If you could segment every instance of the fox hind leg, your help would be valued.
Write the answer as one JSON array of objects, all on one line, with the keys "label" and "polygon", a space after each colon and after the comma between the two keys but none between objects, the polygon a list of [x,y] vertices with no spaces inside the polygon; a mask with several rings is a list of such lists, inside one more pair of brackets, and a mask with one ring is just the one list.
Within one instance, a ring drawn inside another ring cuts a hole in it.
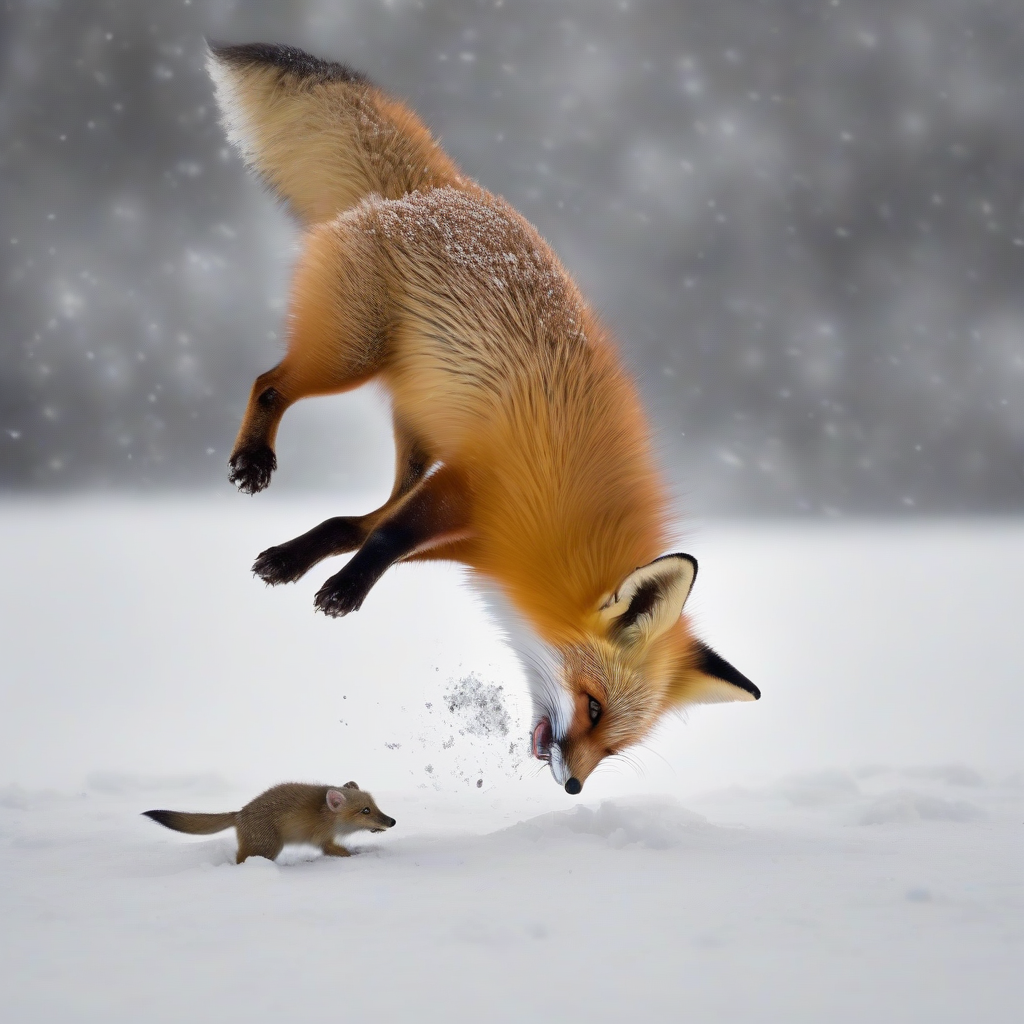
[{"label": "fox hind leg", "polygon": [[294,273],[288,319],[288,353],[276,367],[256,379],[229,462],[229,480],[251,495],[266,488],[277,464],[274,448],[278,427],[287,408],[302,398],[343,392],[364,384],[380,371],[387,357],[390,309],[387,290],[372,239],[353,225],[333,222],[316,226],[307,233],[304,250]]},{"label": "fox hind leg", "polygon": [[229,460],[229,481],[245,492],[254,494],[266,488],[278,464],[273,446],[279,423],[289,403],[285,397],[289,392],[288,384],[290,375],[286,359],[276,367],[258,377],[253,386],[243,424]]}]

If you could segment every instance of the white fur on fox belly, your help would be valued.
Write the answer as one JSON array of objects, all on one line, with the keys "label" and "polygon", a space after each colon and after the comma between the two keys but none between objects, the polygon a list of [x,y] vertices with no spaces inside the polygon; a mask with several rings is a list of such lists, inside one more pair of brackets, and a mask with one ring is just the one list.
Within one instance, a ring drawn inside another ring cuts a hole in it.
[{"label": "white fur on fox belly", "polygon": [[[559,744],[567,733],[572,717],[571,701],[559,681],[563,668],[556,650],[540,638],[496,584],[477,577],[476,583],[485,605],[496,621],[503,638],[515,652],[526,674],[533,705],[530,744],[533,756],[548,762],[556,782],[564,786],[569,777]],[[536,740],[538,729],[544,721],[548,724],[551,739],[546,752],[539,751]]]}]

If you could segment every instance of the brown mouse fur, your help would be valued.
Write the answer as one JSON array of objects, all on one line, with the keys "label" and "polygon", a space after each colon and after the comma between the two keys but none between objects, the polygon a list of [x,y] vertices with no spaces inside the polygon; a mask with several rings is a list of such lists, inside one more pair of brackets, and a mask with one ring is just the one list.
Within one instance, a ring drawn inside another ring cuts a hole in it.
[{"label": "brown mouse fur", "polygon": [[377,832],[394,827],[396,820],[382,813],[369,793],[361,790],[354,781],[337,788],[316,784],[285,783],[272,787],[235,812],[213,813],[193,813],[163,810],[146,810],[145,815],[170,829],[189,834],[212,834],[234,826],[238,841],[237,864],[252,856],[260,856],[274,860],[286,844],[314,844],[327,856],[349,856],[351,852],[336,842],[336,838],[362,830]]}]

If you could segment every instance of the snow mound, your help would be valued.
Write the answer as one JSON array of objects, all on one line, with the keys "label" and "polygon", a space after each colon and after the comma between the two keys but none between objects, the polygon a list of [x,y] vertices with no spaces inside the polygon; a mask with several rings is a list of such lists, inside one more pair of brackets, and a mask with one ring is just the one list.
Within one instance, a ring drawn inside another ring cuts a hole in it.
[{"label": "snow mound", "polygon": [[911,790],[897,790],[881,795],[871,804],[861,817],[861,824],[866,825],[923,821],[976,822],[986,817],[985,812],[979,807],[967,801],[952,801]]},{"label": "snow mound", "polygon": [[775,792],[795,807],[821,807],[843,804],[860,797],[860,788],[849,773],[838,771],[813,772],[795,773],[782,780],[775,788]]},{"label": "snow mound", "polygon": [[964,765],[952,764],[950,765],[927,766],[904,769],[904,774],[909,777],[943,782],[948,785],[971,787],[980,787],[984,785],[984,778],[975,770]]},{"label": "snow mound", "polygon": [[0,787],[0,809],[17,810],[27,810],[30,803],[31,794],[18,784],[5,785]]},{"label": "snow mound", "polygon": [[527,839],[536,842],[571,839],[581,836],[604,840],[612,849],[635,845],[651,849],[668,849],[677,847],[692,839],[696,831],[709,829],[706,818],[686,809],[674,801],[673,800],[604,801],[598,807],[578,806],[569,811],[550,812],[527,820],[493,835],[497,836]]}]

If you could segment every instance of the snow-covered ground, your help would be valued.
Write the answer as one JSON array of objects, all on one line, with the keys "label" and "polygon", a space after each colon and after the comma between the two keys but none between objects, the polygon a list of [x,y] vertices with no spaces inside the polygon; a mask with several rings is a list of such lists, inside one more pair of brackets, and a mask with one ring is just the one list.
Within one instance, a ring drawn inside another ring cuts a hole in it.
[{"label": "snow-covered ground", "polygon": [[[593,776],[575,800],[525,757],[528,705],[520,673],[456,569],[408,565],[388,573],[358,614],[337,622],[312,614],[312,594],[335,566],[321,566],[295,587],[268,591],[246,571],[256,553],[334,514],[365,510],[366,500],[280,502],[272,498],[215,500],[8,502],[0,508],[0,988],[5,1021],[364,1020],[800,1021],[1013,1021],[1024,999],[1022,947],[1024,649],[1019,582],[1024,576],[1024,524],[986,522],[934,525],[703,524],[685,542],[702,563],[692,606],[706,638],[762,687],[761,703],[704,708],[666,726],[635,756]],[[181,837],[138,815],[148,807],[226,811],[284,779],[360,782],[399,823],[391,833],[358,839],[359,857],[330,861],[303,849],[234,867],[232,835]]]}]

